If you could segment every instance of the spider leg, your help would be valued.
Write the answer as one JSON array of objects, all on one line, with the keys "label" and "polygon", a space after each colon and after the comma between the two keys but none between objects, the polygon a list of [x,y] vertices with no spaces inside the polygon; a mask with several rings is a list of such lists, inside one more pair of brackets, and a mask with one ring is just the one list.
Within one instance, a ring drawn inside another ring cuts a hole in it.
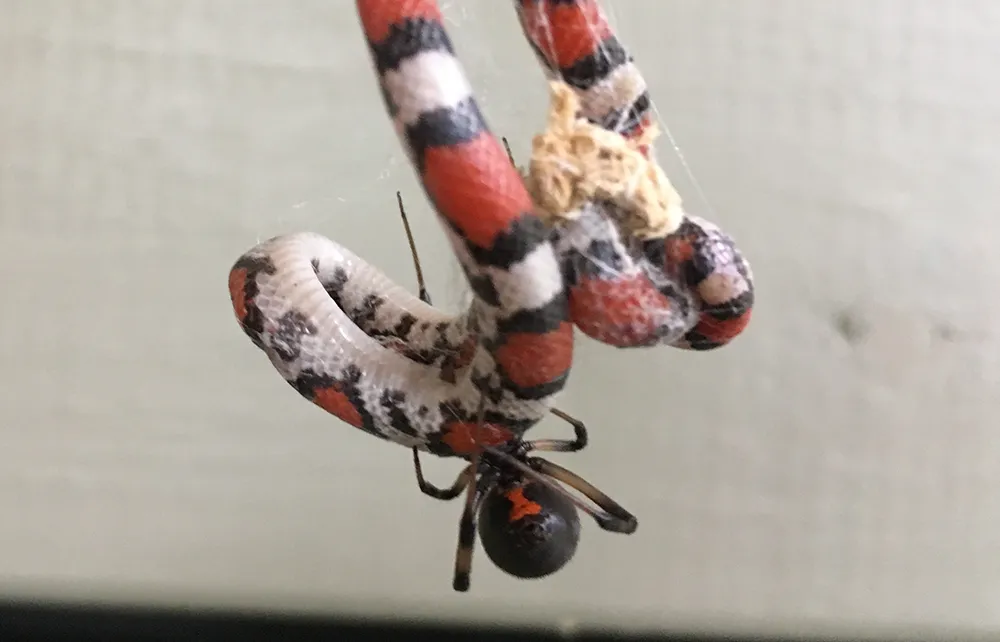
[{"label": "spider leg", "polygon": [[588,442],[588,435],[586,427],[583,422],[556,408],[552,408],[549,412],[571,424],[574,430],[575,436],[573,440],[554,440],[548,439],[528,441],[524,442],[524,452],[535,451],[562,452],[577,452],[584,449]]},{"label": "spider leg", "polygon": [[[470,465],[462,470],[451,487],[443,489],[432,484],[424,478],[417,448],[413,447],[412,451],[414,467],[419,488],[425,494],[436,499],[449,500],[456,498],[474,478],[473,469]],[[397,191],[397,203],[413,261],[418,285],[419,298],[430,306],[431,299],[427,288],[411,228],[405,210],[401,196],[401,192]]]},{"label": "spider leg", "polygon": [[[478,483],[468,483],[466,500],[459,525],[459,535],[456,553],[453,581],[453,590],[466,592],[469,588],[479,509],[484,499],[492,490],[495,480],[492,475],[480,477]],[[469,468],[473,471],[478,471],[482,450],[478,446],[478,428],[485,419],[485,394],[480,399],[473,439],[476,447],[473,451]]]},{"label": "spider leg", "polygon": [[506,137],[502,137],[501,140],[510,161],[513,166],[517,169],[517,166],[507,139]]},{"label": "spider leg", "polygon": [[418,284],[418,293],[421,300],[430,305],[431,301],[422,270],[413,236],[401,197],[401,193],[397,190],[397,201],[401,217],[413,260]]},{"label": "spider leg", "polygon": [[628,534],[634,533],[638,526],[637,518],[599,489],[578,475],[571,471],[539,457],[532,457],[527,459],[527,465],[534,470],[543,475],[563,483],[581,493],[601,509],[601,513],[590,513],[604,530]]},{"label": "spider leg", "polygon": [[[601,491],[585,480],[568,470],[541,458],[531,457],[523,461],[491,446],[482,446],[484,450],[535,480],[562,494],[581,510],[591,516],[602,529],[609,531],[630,534],[636,530],[638,522],[634,516]],[[578,497],[564,488],[558,482],[562,482],[578,491],[598,506],[596,510]]]},{"label": "spider leg", "polygon": [[419,457],[419,452],[416,447],[412,448],[413,458],[413,462],[419,489],[425,494],[433,498],[446,501],[458,497],[466,487],[470,485],[474,479],[474,468],[470,465],[466,466],[459,474],[453,484],[447,488],[441,488],[432,484],[425,479]]}]

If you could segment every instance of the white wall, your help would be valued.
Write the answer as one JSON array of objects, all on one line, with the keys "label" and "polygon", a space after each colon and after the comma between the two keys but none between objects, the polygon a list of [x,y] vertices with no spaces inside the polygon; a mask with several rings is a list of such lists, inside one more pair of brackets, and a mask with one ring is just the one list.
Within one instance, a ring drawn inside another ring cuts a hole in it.
[{"label": "white wall", "polygon": [[[799,628],[1000,627],[1000,455],[996,204],[1000,201],[1000,4],[986,0],[640,0],[610,2],[613,19],[651,83],[655,99],[711,205],[710,210],[665,139],[659,153],[691,209],[713,217],[739,238],[758,276],[758,306],[748,334],[719,353],[621,352],[586,343],[562,406],[592,426],[591,449],[561,458],[637,512],[642,526],[631,539],[605,534],[588,524],[576,562],[542,583],[516,583],[478,554],[471,595],[453,595],[449,578],[459,508],[419,496],[405,450],[353,431],[298,398],[243,336],[232,317],[224,281],[232,260],[263,236],[312,229],[342,241],[412,288],[413,279],[392,193],[404,191],[438,302],[459,305],[463,282],[382,111],[353,11],[347,0],[0,0],[0,267],[7,278],[0,313],[0,351],[7,376],[0,390],[0,590],[9,595],[109,598],[443,615],[506,621],[517,610],[542,622],[593,621],[677,627]],[[452,30],[491,122],[523,158],[544,114],[546,91],[507,2],[448,2]],[[429,473],[442,482],[457,470],[455,462],[432,462]],[[565,431],[549,421],[539,431]]]}]

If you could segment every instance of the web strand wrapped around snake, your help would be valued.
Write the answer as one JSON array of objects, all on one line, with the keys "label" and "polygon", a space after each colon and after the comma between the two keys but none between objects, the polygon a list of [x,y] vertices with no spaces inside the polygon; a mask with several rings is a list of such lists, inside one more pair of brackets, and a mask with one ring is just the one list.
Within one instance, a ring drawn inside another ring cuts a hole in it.
[{"label": "web strand wrapped around snake", "polygon": [[[635,518],[570,472],[526,455],[529,450],[579,450],[587,440],[581,424],[575,441],[523,441],[522,434],[552,411],[555,398],[566,384],[573,359],[574,325],[593,338],[618,348],[661,345],[706,350],[725,344],[746,326],[753,300],[751,271],[731,239],[709,222],[685,215],[665,234],[641,237],[630,232],[617,203],[589,201],[556,222],[542,220],[525,180],[488,127],[449,38],[437,3],[431,0],[358,0],[357,8],[388,115],[454,250],[474,296],[468,309],[457,316],[432,307],[427,296],[412,295],[348,249],[316,233],[297,233],[269,239],[243,254],[228,276],[231,301],[241,327],[286,381],[305,398],[349,424],[376,436],[413,449],[472,461],[451,490],[432,492],[417,470],[423,492],[446,499],[469,487],[459,556],[471,556],[467,517],[495,497],[509,507],[527,487],[538,486],[536,501],[553,488],[537,472],[574,486],[602,509],[586,509],[606,530],[634,531]],[[514,3],[524,33],[547,73],[572,88],[585,120],[625,139],[638,139],[653,121],[644,79],[611,30],[597,2],[518,1]],[[456,563],[456,589],[468,585],[468,559]]]}]

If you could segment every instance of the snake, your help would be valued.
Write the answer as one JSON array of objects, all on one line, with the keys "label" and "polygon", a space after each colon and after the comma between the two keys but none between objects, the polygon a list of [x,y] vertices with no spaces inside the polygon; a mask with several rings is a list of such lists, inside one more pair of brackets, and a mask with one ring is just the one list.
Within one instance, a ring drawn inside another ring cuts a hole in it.
[{"label": "snake", "polygon": [[[616,348],[664,346],[705,351],[726,345],[746,328],[753,304],[753,280],[749,265],[732,238],[707,220],[686,214],[679,228],[662,238],[636,239],[623,228],[610,203],[587,203],[575,219],[553,229],[536,214],[524,180],[489,127],[446,29],[442,11],[435,0],[356,0],[357,13],[385,110],[469,284],[473,299],[460,314],[445,312],[407,290],[343,245],[314,232],[291,233],[265,240],[238,257],[228,274],[230,297],[238,325],[278,372],[302,397],[348,424],[381,439],[440,456],[469,458],[478,444],[511,444],[548,414],[567,381],[573,363],[575,330]],[[628,137],[638,136],[654,119],[649,92],[635,62],[617,38],[599,4],[592,0],[516,0],[513,4],[523,33],[546,75],[569,84],[580,99],[582,118]]]}]

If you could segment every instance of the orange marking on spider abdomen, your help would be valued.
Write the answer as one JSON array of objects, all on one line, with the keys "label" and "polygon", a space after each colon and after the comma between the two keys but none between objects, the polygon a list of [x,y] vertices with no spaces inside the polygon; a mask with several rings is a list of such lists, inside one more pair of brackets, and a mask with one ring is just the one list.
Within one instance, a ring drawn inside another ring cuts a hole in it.
[{"label": "orange marking on spider abdomen", "polygon": [[509,515],[509,520],[512,524],[528,516],[541,514],[542,510],[542,506],[536,502],[531,500],[524,495],[524,489],[521,485],[504,493],[505,498],[511,503],[511,509]]},{"label": "orange marking on spider abdomen", "polygon": [[437,3],[432,0],[408,0],[404,2],[399,0],[357,0],[357,8],[364,31],[369,40],[378,43],[387,37],[392,26],[402,23],[405,19],[424,18],[442,22],[443,18]]},{"label": "orange marking on spider abdomen", "polygon": [[425,154],[422,179],[438,211],[462,232],[467,240],[478,247],[489,249],[498,235],[509,229],[511,223],[527,213],[533,213],[532,202],[520,177],[500,143],[491,133],[485,131],[474,139],[445,147],[429,148]]},{"label": "orange marking on spider abdomen", "polygon": [[576,324],[587,336],[616,347],[629,347],[643,345],[657,338],[657,329],[662,326],[665,316],[674,312],[671,301],[659,291],[642,275],[635,275],[630,278],[620,277],[612,281],[595,278],[582,278],[570,291],[570,304],[571,316]]},{"label": "orange marking on spider abdomen", "polygon": [[506,336],[504,344],[498,349],[495,356],[500,369],[509,380],[517,386],[523,388],[531,388],[552,382],[565,375],[571,366],[573,355],[573,326],[569,321],[561,323],[555,330],[544,333],[512,333]]},{"label": "orange marking on spider abdomen", "polygon": [[247,317],[248,311],[248,302],[246,299],[246,287],[248,272],[246,268],[235,268],[229,272],[229,290],[234,311],[238,320],[241,322]]},{"label": "orange marking on spider abdomen", "polygon": [[475,422],[452,421],[443,426],[441,441],[449,447],[455,454],[463,456],[471,455],[477,449],[477,445],[500,446],[513,440],[516,436],[513,432],[502,426],[490,423],[479,424]]},{"label": "orange marking on spider abdomen", "polygon": [[363,421],[361,415],[344,392],[336,385],[318,389],[313,393],[313,402],[320,407],[349,424],[359,428],[363,426]]},{"label": "orange marking on spider abdomen", "polygon": [[561,68],[569,67],[580,60],[597,52],[603,41],[613,33],[597,2],[583,0],[569,4],[550,2],[536,2],[524,0],[522,4],[525,23],[531,38],[551,63]]}]

